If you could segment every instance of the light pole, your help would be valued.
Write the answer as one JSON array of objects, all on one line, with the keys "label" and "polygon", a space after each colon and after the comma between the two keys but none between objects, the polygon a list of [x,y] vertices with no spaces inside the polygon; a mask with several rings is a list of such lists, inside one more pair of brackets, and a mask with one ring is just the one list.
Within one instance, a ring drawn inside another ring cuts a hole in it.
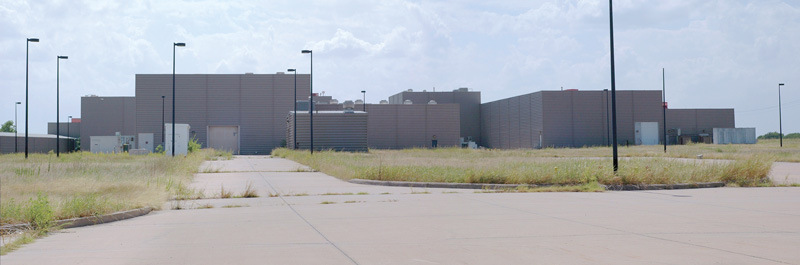
[{"label": "light pole", "polygon": [[18,151],[18,147],[17,141],[18,143],[18,137],[17,135],[18,131],[17,112],[17,105],[19,105],[22,103],[20,102],[16,102],[15,105],[15,120],[14,124],[15,134],[14,142],[15,146],[15,153],[19,152]]},{"label": "light pole", "polygon": [[782,127],[781,108],[781,94],[780,92],[781,86],[784,86],[783,82],[778,84],[779,92],[779,133],[780,143],[780,147],[782,147],[782,140],[783,136],[782,131]]},{"label": "light pole", "polygon": [[59,104],[59,92],[60,80],[59,82],[60,76],[60,60],[63,59],[68,59],[68,56],[57,56],[57,97],[56,95],[57,100],[57,104],[56,109],[57,109],[56,128],[56,136],[57,134],[56,143],[56,154],[58,158],[60,155],[60,125]]},{"label": "light pole", "polygon": [[297,106],[296,100],[297,100],[296,80],[297,74],[296,69],[287,69],[288,72],[294,72],[294,98],[292,102],[294,106],[294,111],[293,124],[294,122],[293,129],[293,149],[297,149],[296,135],[297,133],[297,110],[296,106]]},{"label": "light pole", "polygon": [[162,122],[160,126],[158,126],[163,128],[161,128],[162,136],[162,148],[166,148],[165,143],[165,129],[166,131],[165,124],[165,96],[161,95],[162,101]]},{"label": "light pole", "polygon": [[[70,131],[72,116],[68,116],[68,121],[67,125],[68,124],[67,128],[68,130],[68,135],[67,135],[70,139],[71,137]],[[73,148],[69,148],[69,151],[73,151],[74,150],[74,146],[75,145],[71,146]],[[70,141],[71,144],[74,141]]]},{"label": "light pole", "polygon": [[175,63],[175,47],[185,47],[185,43],[173,43],[173,74],[172,79],[173,83],[172,92],[172,144],[171,148],[173,158],[175,155],[175,122],[176,124],[175,117]]},{"label": "light pole", "polygon": [[27,160],[28,154],[28,104],[28,68],[29,46],[30,41],[31,42],[39,42],[39,38],[27,38],[26,47],[26,96],[25,101],[26,105],[25,110],[26,114],[25,115],[25,123],[26,121],[25,130],[26,128],[25,137],[25,157]]},{"label": "light pole", "polygon": [[612,111],[612,134],[613,170],[615,174],[618,170],[617,130],[616,109],[616,100],[615,96],[616,92],[615,85],[615,73],[614,50],[614,45],[613,22],[613,13],[612,0],[609,0],[610,41],[610,58],[611,80],[611,97],[612,101],[611,105]]},{"label": "light pole", "polygon": [[310,93],[309,102],[310,124],[310,153],[313,154],[313,149],[314,151],[313,144],[313,54],[312,50],[302,50],[301,53],[306,53],[310,54]]},{"label": "light pole", "polygon": [[363,95],[363,111],[366,112],[366,102],[365,98],[366,99],[365,95],[366,91],[364,90],[361,91],[361,92]]},{"label": "light pole", "polygon": [[606,146],[610,146],[610,142],[609,141],[610,139],[609,134],[610,136],[609,129],[610,129],[609,122],[609,98],[608,89],[603,89],[605,102],[604,101],[604,105],[605,109],[604,110],[606,118],[605,121],[605,129],[604,133],[605,141]]},{"label": "light pole", "polygon": [[663,117],[663,130],[664,134],[663,138],[664,144],[664,151],[666,154],[667,148],[667,135],[666,118],[667,104],[665,94],[665,71],[663,67],[662,69],[662,87]]}]

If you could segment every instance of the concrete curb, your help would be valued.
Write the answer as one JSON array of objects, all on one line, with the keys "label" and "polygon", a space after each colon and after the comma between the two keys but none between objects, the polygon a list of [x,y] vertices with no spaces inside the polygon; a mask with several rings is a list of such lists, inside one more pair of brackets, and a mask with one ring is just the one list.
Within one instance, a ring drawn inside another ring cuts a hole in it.
[{"label": "concrete curb", "polygon": [[[145,215],[154,210],[150,207],[141,208],[127,211],[118,212],[100,216],[95,216],[76,218],[55,221],[55,227],[66,228],[72,228],[86,226],[123,220],[140,216]],[[6,225],[0,227],[0,233],[4,234],[15,231],[31,229],[31,225],[28,223],[24,224]]]},{"label": "concrete curb", "polygon": [[703,182],[699,183],[691,183],[669,184],[651,184],[629,185],[605,185],[606,190],[621,191],[649,190],[661,190],[684,189],[711,188],[725,187],[725,182]]},{"label": "concrete curb", "polygon": [[[397,181],[384,181],[360,179],[352,179],[347,182],[358,184],[371,185],[385,186],[408,187],[431,188],[441,188],[464,189],[508,189],[517,188],[521,184],[497,184],[475,183],[453,183],[431,182],[419,182]],[[525,185],[531,187],[540,187],[543,185]]]},{"label": "concrete curb", "polygon": [[[435,188],[468,189],[514,189],[520,186],[534,187],[545,187],[553,185],[507,184],[494,184],[472,183],[453,183],[431,182],[418,182],[396,181],[386,181],[359,179],[352,179],[347,181],[356,184],[404,187]],[[724,182],[708,182],[704,183],[663,184],[619,185],[604,185],[606,190],[621,191],[650,190],[688,189],[701,188],[713,188],[726,186]]]}]

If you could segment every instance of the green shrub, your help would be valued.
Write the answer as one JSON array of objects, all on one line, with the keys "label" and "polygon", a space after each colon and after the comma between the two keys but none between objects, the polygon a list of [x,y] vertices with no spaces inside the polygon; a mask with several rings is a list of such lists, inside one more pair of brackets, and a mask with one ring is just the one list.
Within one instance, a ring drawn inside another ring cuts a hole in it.
[{"label": "green shrub", "polygon": [[35,199],[31,197],[28,202],[28,206],[25,210],[25,216],[27,220],[35,229],[39,229],[46,230],[52,226],[54,218],[54,214],[47,195],[40,192]]},{"label": "green shrub", "polygon": [[190,152],[190,153],[201,149],[202,147],[202,146],[194,136],[189,142],[188,145],[188,152]]}]

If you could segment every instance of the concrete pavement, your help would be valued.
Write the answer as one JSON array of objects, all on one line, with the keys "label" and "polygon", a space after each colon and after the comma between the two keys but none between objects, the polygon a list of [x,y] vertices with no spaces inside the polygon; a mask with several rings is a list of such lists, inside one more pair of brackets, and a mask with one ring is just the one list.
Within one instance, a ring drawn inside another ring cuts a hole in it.
[{"label": "concrete pavement", "polygon": [[300,172],[303,166],[284,159],[261,157],[239,157],[230,161],[206,162],[202,167],[220,167],[219,173],[198,174],[192,186],[213,197],[223,184],[225,189],[239,194],[249,183],[263,197],[248,199],[211,199],[183,202],[183,208],[214,207],[209,209],[165,210],[129,220],[88,227],[62,230],[1,258],[3,264],[326,264],[606,264],[800,264],[800,188],[723,188],[661,191],[582,193],[477,193],[473,190],[457,190],[370,186],[348,183],[317,172]]}]

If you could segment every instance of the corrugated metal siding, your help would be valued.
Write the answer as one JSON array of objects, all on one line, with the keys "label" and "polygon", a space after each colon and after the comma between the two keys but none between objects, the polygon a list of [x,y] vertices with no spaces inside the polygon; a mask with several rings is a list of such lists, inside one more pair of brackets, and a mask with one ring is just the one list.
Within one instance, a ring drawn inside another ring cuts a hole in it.
[{"label": "corrugated metal siding", "polygon": [[464,137],[471,136],[479,145],[483,145],[481,131],[481,101],[480,92],[458,92],[454,91],[450,92],[409,92],[405,91],[389,97],[390,104],[401,104],[406,100],[411,100],[413,104],[428,104],[429,100],[433,100],[440,104],[459,104],[460,137]]},{"label": "corrugated metal siding", "polygon": [[667,109],[667,128],[672,129],[681,128],[681,135],[688,135],[706,133],[711,134],[713,128],[735,128],[734,109]]},{"label": "corrugated metal siding", "polygon": [[[266,154],[286,139],[285,122],[288,113],[293,110],[294,75],[276,75],[272,74],[236,75],[176,75],[176,117],[177,123],[188,123],[200,143],[207,147],[207,129],[209,125],[231,125],[240,127],[240,154]],[[136,75],[137,120],[136,127],[137,133],[153,133],[157,144],[163,140],[160,132],[161,115],[161,95],[166,95],[167,123],[171,122],[171,100],[172,74],[154,75]],[[309,92],[310,79],[308,74],[297,74],[297,99],[307,99]]]},{"label": "corrugated metal siding", "polygon": [[83,150],[90,151],[90,136],[113,136],[117,131],[124,135],[136,135],[136,132],[131,124],[136,124],[136,99],[133,97],[81,97],[81,112],[82,122],[80,123],[82,135],[81,136],[81,145]]},{"label": "corrugated metal siding", "polygon": [[[320,113],[314,113],[314,150],[360,151],[367,151],[368,143],[367,129],[368,115],[362,112],[352,113]],[[296,114],[297,116],[298,143],[301,149],[310,149],[309,119],[310,115],[306,112],[300,112]]]}]

